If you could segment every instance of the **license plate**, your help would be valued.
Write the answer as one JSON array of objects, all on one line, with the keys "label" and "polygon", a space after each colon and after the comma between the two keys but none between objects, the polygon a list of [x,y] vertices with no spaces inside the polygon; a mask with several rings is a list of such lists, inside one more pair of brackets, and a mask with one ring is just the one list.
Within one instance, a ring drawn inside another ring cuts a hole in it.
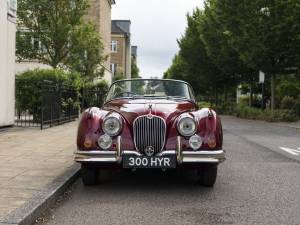
[{"label": "license plate", "polygon": [[123,156],[123,167],[126,168],[176,168],[176,157],[175,155],[169,156],[157,157],[135,156],[125,155],[127,156]]}]

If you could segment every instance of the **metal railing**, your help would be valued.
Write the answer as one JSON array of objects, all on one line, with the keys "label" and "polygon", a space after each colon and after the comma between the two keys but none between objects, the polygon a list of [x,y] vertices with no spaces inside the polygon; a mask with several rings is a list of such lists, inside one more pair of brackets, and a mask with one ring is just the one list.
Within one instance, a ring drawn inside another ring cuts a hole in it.
[{"label": "metal railing", "polygon": [[15,118],[15,126],[28,127],[39,127],[43,129],[62,124],[68,122],[76,120],[79,116],[80,111],[91,106],[100,106],[102,105],[104,93],[96,88],[94,89],[87,89],[77,90],[73,87],[57,82],[46,81],[40,82],[35,82],[16,79],[16,95]]}]

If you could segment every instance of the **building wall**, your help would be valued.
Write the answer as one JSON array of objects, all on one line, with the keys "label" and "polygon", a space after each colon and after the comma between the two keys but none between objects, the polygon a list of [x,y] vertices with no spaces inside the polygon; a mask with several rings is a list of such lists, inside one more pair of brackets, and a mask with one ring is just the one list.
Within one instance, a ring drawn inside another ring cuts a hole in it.
[{"label": "building wall", "polygon": [[15,84],[14,66],[15,64],[15,40],[16,26],[12,19],[8,20],[7,11],[7,1],[1,0],[0,3],[0,25],[1,29],[0,36],[0,126],[8,126],[14,124],[14,112]]},{"label": "building wall", "polygon": [[105,62],[103,62],[103,65],[105,69],[104,79],[111,83],[112,79],[112,75],[110,69],[110,54],[111,32],[111,4],[110,0],[90,0],[90,7],[86,19],[92,22],[96,25],[97,30],[100,34],[104,48],[103,51],[103,55],[108,57],[107,58]]},{"label": "building wall", "polygon": [[125,36],[123,35],[112,34],[112,41],[114,40],[118,42],[117,48],[117,52],[111,52],[111,63],[116,63],[118,66],[117,74],[120,75],[125,75],[125,69],[126,64],[125,59],[126,54],[125,50],[126,40]]},{"label": "building wall", "polygon": [[16,63],[15,69],[15,73],[17,74],[25,71],[37,69],[51,69],[52,67],[48,65],[43,64],[38,62],[30,61],[24,61]]}]

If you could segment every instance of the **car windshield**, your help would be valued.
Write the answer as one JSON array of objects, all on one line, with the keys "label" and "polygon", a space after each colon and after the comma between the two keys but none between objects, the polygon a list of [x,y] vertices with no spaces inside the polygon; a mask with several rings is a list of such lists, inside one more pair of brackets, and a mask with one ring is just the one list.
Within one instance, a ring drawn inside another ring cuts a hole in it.
[{"label": "car windshield", "polygon": [[194,101],[193,91],[190,86],[186,83],[181,81],[171,80],[147,79],[136,79],[134,80],[121,80],[114,83],[111,86],[106,100],[109,101],[113,99],[120,98],[130,98],[134,99],[143,98],[166,99],[183,100],[189,100]]}]

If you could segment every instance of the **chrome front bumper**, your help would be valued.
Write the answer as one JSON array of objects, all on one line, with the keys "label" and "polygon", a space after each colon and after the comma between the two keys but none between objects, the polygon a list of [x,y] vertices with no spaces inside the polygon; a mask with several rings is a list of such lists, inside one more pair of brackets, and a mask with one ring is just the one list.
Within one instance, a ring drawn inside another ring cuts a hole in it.
[{"label": "chrome front bumper", "polygon": [[[166,150],[156,155],[160,157],[172,155],[176,155],[178,164],[206,163],[212,163],[217,164],[225,161],[225,150],[212,150],[190,151],[182,151],[181,146],[181,137],[178,137],[177,140],[176,150]],[[112,163],[121,164],[123,156],[127,155],[144,156],[138,152],[134,151],[126,150],[121,151],[121,137],[118,137],[117,151],[79,151],[79,150],[75,152],[75,161],[81,163]]]},{"label": "chrome front bumper", "polygon": [[[160,153],[156,155],[161,157],[169,155],[177,155],[177,164],[200,163],[213,163],[217,164],[222,162],[226,159],[224,150],[210,151],[182,151],[179,155],[176,150],[168,150]],[[75,151],[75,162],[85,163],[92,162],[98,163],[96,162],[103,163],[112,163],[121,164],[123,156],[127,155],[144,156],[136,151],[125,150],[119,153],[115,151]]]},{"label": "chrome front bumper", "polygon": [[[226,158],[225,157],[225,150],[209,151],[199,151],[195,152],[189,151],[183,151],[179,157],[174,149],[170,151],[164,151],[156,155],[162,157],[168,155],[177,155],[177,160],[178,164],[195,163],[219,163],[223,162]],[[75,161],[80,163],[87,162],[111,163],[117,163],[121,164],[123,155],[127,155],[144,156],[136,151],[122,151],[122,154],[120,156],[115,153],[117,152],[111,151],[75,151]]]}]

